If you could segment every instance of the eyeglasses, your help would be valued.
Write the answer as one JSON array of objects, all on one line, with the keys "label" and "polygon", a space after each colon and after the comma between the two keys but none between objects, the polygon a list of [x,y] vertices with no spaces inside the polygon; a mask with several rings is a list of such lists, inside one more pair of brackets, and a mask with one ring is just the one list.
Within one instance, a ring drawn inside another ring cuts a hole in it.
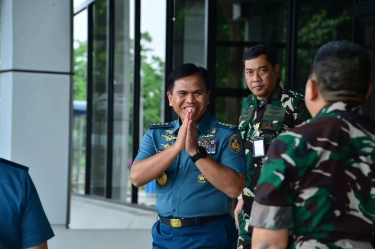
[{"label": "eyeglasses", "polygon": [[258,70],[246,69],[245,68],[245,72],[246,76],[253,77],[255,73],[255,71],[258,71],[258,73],[260,76],[264,76],[268,74],[269,73],[269,69],[265,67],[260,68]]}]

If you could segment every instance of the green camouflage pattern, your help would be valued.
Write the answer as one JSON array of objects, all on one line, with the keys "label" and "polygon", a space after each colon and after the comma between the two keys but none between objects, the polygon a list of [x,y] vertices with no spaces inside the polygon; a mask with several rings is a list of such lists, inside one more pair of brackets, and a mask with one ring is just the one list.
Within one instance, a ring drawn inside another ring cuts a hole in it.
[{"label": "green camouflage pattern", "polygon": [[375,248],[375,122],[363,114],[359,103],[351,102],[336,102],[323,108],[315,117],[309,120],[304,124],[279,135],[270,147],[266,159],[255,193],[255,199],[250,220],[251,226],[269,229],[289,229],[291,236],[289,242],[289,248]]},{"label": "green camouflage pattern", "polygon": [[252,94],[247,97],[243,102],[239,124],[239,129],[245,144],[247,175],[246,185],[242,193],[244,204],[241,212],[238,217],[239,223],[239,228],[238,249],[251,248],[251,233],[252,229],[249,225],[249,220],[254,194],[254,189],[256,185],[264,159],[260,158],[253,158],[253,149],[252,138],[257,135],[254,125],[259,124],[259,135],[264,137],[266,142],[266,150],[277,135],[290,129],[303,122],[311,117],[305,105],[305,101],[303,95],[285,88],[281,81],[275,88],[273,92],[267,101],[258,101],[256,96]]}]

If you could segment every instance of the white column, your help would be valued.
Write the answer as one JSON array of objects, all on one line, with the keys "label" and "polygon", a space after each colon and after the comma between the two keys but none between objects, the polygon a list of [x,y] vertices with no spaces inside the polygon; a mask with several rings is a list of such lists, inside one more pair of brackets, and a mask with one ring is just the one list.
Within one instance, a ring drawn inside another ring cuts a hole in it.
[{"label": "white column", "polygon": [[29,171],[40,196],[44,209],[51,224],[66,224],[67,218],[68,195],[69,149],[69,125],[71,113],[70,103],[72,75],[72,5],[70,0],[29,0],[25,1],[15,0],[1,0],[1,62],[0,85],[0,157],[14,161],[29,167]]}]

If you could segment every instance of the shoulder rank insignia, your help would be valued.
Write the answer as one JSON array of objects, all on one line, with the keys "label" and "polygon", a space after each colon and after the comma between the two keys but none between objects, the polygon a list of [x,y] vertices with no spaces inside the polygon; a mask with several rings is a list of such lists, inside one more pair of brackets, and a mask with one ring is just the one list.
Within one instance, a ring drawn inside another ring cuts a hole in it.
[{"label": "shoulder rank insignia", "polygon": [[226,128],[227,129],[232,130],[238,127],[237,126],[237,125],[229,123],[221,122],[219,122],[215,125],[218,127]]},{"label": "shoulder rank insignia", "polygon": [[229,145],[231,150],[235,153],[237,153],[241,151],[242,149],[242,142],[241,137],[237,134],[233,134],[229,139]]},{"label": "shoulder rank insignia", "polygon": [[165,122],[167,123],[161,122],[157,122],[159,123],[150,123],[149,125],[150,129],[165,128],[171,127],[172,125],[172,123],[170,122]]}]

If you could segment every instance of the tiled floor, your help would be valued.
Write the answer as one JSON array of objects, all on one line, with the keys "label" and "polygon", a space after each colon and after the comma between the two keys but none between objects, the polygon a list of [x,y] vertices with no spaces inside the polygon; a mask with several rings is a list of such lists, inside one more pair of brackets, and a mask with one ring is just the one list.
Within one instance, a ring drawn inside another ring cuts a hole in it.
[{"label": "tiled floor", "polygon": [[156,212],[128,206],[87,198],[75,196],[72,196],[71,203],[71,215],[69,228],[74,229],[143,229],[150,229],[156,220]]},{"label": "tiled floor", "polygon": [[156,220],[156,212],[152,210],[148,210],[132,207],[76,196],[72,196],[71,203],[71,215],[69,229],[65,229],[64,227],[54,226],[55,237],[48,242],[50,249],[99,249],[126,248],[124,249],[140,248],[144,249],[151,248],[152,241],[151,234],[151,228]]}]

